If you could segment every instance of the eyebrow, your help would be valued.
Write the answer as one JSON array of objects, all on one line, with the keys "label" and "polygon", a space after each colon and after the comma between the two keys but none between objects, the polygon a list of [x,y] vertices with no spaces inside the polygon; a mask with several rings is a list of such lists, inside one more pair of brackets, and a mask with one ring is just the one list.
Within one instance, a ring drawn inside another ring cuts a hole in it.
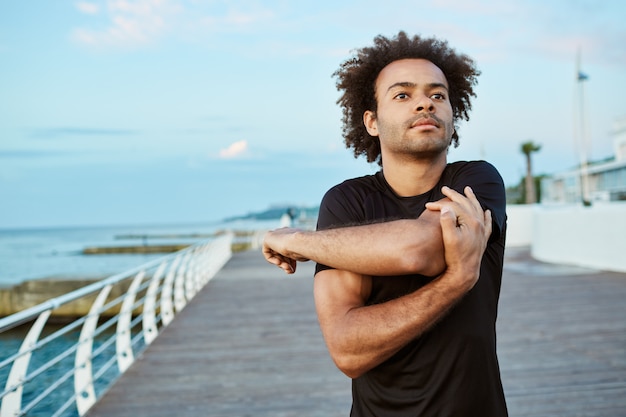
[{"label": "eyebrow", "polygon": [[[413,88],[417,87],[417,84],[410,82],[399,82],[392,84],[387,90],[387,92],[391,91],[392,89],[400,87],[403,88]],[[444,88],[448,92],[448,88],[445,84],[441,83],[431,83],[427,85],[428,89]]]}]

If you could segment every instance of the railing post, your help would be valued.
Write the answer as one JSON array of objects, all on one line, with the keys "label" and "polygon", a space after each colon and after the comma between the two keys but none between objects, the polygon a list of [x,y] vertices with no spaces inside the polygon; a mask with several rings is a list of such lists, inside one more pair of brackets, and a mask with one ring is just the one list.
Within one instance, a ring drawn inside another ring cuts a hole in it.
[{"label": "railing post", "polygon": [[215,246],[211,243],[206,243],[203,247],[203,251],[205,255],[202,262],[200,266],[201,270],[201,285],[204,286],[208,283],[209,279],[211,257],[213,256],[212,249]]},{"label": "railing post", "polygon": [[207,277],[209,261],[210,261],[210,252],[209,250],[210,246],[207,242],[206,244],[202,245],[200,249],[202,256],[199,260],[197,264],[197,285],[201,288],[205,286],[208,281],[206,278]]},{"label": "railing post", "polygon": [[116,341],[116,349],[118,368],[120,373],[124,373],[134,361],[134,357],[132,349],[131,334],[131,330],[130,326],[132,319],[132,313],[138,287],[145,276],[145,271],[141,271],[136,275],[128,289],[120,310],[119,317],[117,324]]},{"label": "railing post", "polygon": [[80,416],[83,416],[93,405],[96,401],[96,396],[93,384],[92,359],[93,338],[102,308],[110,292],[112,285],[108,284],[101,290],[93,304],[85,321],[83,324],[79,338],[79,344],[77,348],[75,359],[75,365],[74,386],[77,410]]},{"label": "railing post", "polygon": [[32,353],[31,350],[36,343],[51,313],[51,308],[41,313],[34,323],[23,341],[18,353],[23,354],[15,360],[12,366],[6,383],[5,390],[13,389],[13,391],[5,396],[0,407],[0,417],[14,417],[20,415],[23,390],[23,385]]},{"label": "railing post", "polygon": [[176,274],[176,278],[174,284],[174,305],[177,313],[181,311],[185,306],[187,302],[185,295],[185,275],[188,265],[190,257],[190,253],[188,251],[184,256],[179,266]]},{"label": "railing post", "polygon": [[164,281],[161,296],[161,313],[163,326],[167,326],[173,319],[174,315],[173,303],[172,299],[174,280],[176,275],[176,271],[183,255],[178,254],[170,266],[167,275]]},{"label": "railing post", "polygon": [[166,268],[167,263],[163,261],[155,272],[151,279],[150,284],[147,290],[143,311],[142,325],[144,342],[147,345],[151,344],[158,334],[158,327],[156,321],[156,299],[160,280]]},{"label": "railing post", "polygon": [[184,286],[185,288],[185,296],[186,300],[191,300],[194,296],[197,291],[194,281],[195,273],[195,266],[197,263],[198,252],[196,247],[190,251],[190,255],[185,272]]},{"label": "railing post", "polygon": [[192,271],[193,271],[192,283],[194,290],[194,294],[196,294],[201,290],[204,285],[202,283],[202,264],[206,255],[207,255],[204,249],[204,245],[203,245],[196,248],[196,254],[193,261],[193,267]]}]

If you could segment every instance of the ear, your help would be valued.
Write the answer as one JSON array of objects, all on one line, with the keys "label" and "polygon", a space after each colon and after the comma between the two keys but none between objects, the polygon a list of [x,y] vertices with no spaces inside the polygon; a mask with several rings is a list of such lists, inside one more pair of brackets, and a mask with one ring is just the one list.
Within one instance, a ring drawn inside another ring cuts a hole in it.
[{"label": "ear", "polygon": [[370,135],[375,137],[379,135],[377,125],[377,121],[375,112],[369,110],[364,113],[363,117],[363,121],[367,131]]}]

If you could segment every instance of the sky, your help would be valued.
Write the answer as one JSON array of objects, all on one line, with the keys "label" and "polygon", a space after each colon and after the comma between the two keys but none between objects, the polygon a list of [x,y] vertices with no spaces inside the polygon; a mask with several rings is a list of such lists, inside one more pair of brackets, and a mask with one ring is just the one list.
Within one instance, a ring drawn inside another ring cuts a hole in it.
[{"label": "sky", "polygon": [[[497,167],[507,186],[518,184],[526,169],[520,145],[530,140],[542,146],[533,157],[533,174],[549,174],[570,169],[580,162],[582,149],[591,161],[613,156],[612,123],[626,115],[626,2],[619,0],[436,0],[425,2],[399,0],[373,1],[115,0],[65,1],[32,0],[0,2],[0,228],[127,225],[210,222],[284,204],[317,206],[326,190],[345,179],[374,173],[379,169],[345,148],[341,134],[341,111],[336,102],[339,97],[332,74],[355,49],[370,45],[377,34],[392,37],[399,31],[447,40],[452,48],[473,58],[481,72],[469,122],[459,123],[460,147],[449,150],[448,161],[486,159]],[[579,70],[589,78],[579,82]]]}]

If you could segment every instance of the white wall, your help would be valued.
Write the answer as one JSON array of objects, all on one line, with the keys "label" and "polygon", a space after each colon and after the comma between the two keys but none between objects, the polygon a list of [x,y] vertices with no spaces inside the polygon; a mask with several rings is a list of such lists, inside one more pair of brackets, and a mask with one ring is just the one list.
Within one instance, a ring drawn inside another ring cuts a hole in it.
[{"label": "white wall", "polygon": [[590,207],[579,205],[557,205],[507,206],[507,212],[509,217],[507,239],[507,246],[522,246],[530,242],[531,254],[535,259],[546,262],[580,266],[606,270],[626,272],[626,202],[601,203],[597,202]]},{"label": "white wall", "polygon": [[507,205],[507,233],[506,246],[509,247],[530,246],[532,239],[533,211],[534,205]]}]

